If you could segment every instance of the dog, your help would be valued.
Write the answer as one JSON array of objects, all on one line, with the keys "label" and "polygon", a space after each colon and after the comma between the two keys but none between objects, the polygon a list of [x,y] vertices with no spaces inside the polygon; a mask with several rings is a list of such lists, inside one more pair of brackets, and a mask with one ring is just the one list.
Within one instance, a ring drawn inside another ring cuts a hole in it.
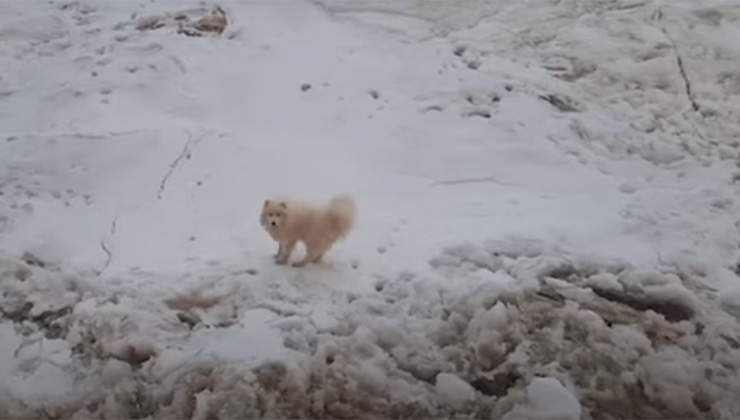
[{"label": "dog", "polygon": [[278,251],[274,257],[277,264],[282,265],[287,264],[297,242],[303,242],[306,248],[306,255],[302,260],[292,263],[293,267],[302,267],[310,262],[318,263],[335,243],[345,238],[355,225],[357,211],[355,201],[351,196],[342,194],[334,197],[326,205],[320,205],[303,201],[281,197],[265,200],[260,217],[260,222],[263,227],[278,244]]}]

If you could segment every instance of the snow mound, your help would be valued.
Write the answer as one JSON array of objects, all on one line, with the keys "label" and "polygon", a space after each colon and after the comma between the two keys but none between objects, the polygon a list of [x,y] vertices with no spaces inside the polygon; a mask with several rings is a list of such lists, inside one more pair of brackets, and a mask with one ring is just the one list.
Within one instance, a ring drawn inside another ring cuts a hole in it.
[{"label": "snow mound", "polygon": [[177,27],[177,33],[189,36],[201,37],[210,33],[220,34],[224,32],[228,24],[226,13],[223,9],[217,7],[213,10],[209,11],[204,8],[173,13],[168,13],[160,15],[150,15],[139,18],[135,24],[136,29],[142,31],[159,29],[165,27]]},{"label": "snow mound", "polygon": [[[467,68],[488,75],[499,75],[511,72],[527,72],[516,84],[531,92],[535,92],[560,111],[566,111],[563,118],[571,121],[571,135],[577,135],[585,149],[611,159],[642,159],[657,166],[671,166],[687,159],[706,161],[716,158],[732,160],[738,156],[740,125],[737,120],[740,77],[735,65],[740,55],[740,48],[726,40],[737,37],[738,6],[724,0],[711,0],[698,5],[688,2],[636,2],[632,0],[540,2],[533,8],[514,2],[471,1],[463,8],[456,7],[454,2],[393,2],[368,0],[346,1],[318,1],[330,10],[414,39],[440,37],[456,46],[455,53]],[[407,24],[405,32],[386,24],[394,16],[422,19],[426,24]],[[604,109],[616,120],[606,121],[597,114]],[[385,18],[368,19],[367,15],[381,15]],[[587,108],[574,103],[589,104]]]},{"label": "snow mound", "polygon": [[[2,378],[29,385],[42,380],[43,369],[57,369],[55,375],[76,390],[65,394],[20,393],[3,397],[1,417],[112,418],[155,418],[374,417],[433,418],[465,415],[499,418],[597,418],[736,418],[740,413],[740,323],[715,305],[715,298],[693,273],[662,267],[634,267],[621,262],[565,254],[556,247],[524,239],[452,247],[431,261],[431,271],[389,276],[365,294],[325,289],[333,297],[318,309],[310,298],[304,300],[285,284],[279,297],[271,279],[236,272],[224,283],[213,283],[209,296],[158,291],[164,299],[133,300],[128,282],[100,290],[83,274],[43,268],[7,258],[0,265],[0,277],[3,340],[17,343],[19,349],[2,363]],[[37,360],[32,350],[37,343],[57,348],[54,360]],[[178,311],[197,314],[188,323],[177,317]],[[256,342],[267,344],[265,353],[254,353]],[[25,368],[17,367],[14,358],[26,358]]]}]

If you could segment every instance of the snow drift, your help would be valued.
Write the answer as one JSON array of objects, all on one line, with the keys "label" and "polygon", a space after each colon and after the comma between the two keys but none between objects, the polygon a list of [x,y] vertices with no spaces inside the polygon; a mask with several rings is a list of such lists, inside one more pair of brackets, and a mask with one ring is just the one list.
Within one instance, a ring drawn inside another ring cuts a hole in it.
[{"label": "snow drift", "polygon": [[[718,308],[716,295],[704,285],[708,279],[685,269],[665,267],[639,268],[625,263],[573,256],[535,242],[515,240],[451,248],[432,260],[429,274],[404,273],[377,281],[374,292],[359,296],[325,289],[335,303],[323,309],[333,315],[332,323],[307,310],[311,300],[295,296],[292,302],[279,292],[272,297],[282,305],[266,300],[275,285],[288,291],[297,286],[258,279],[245,273],[219,278],[208,291],[218,298],[201,305],[186,305],[171,310],[171,302],[134,300],[125,286],[97,288],[78,274],[40,268],[7,258],[2,264],[3,337],[16,343],[15,357],[23,359],[16,369],[5,363],[3,379],[30,387],[66,371],[68,393],[64,398],[20,402],[9,397],[3,405],[3,417],[158,418],[348,417],[431,418],[458,416],[518,418],[580,418],[581,409],[593,418],[732,418],[740,413],[736,397],[740,388],[740,322]],[[235,349],[238,361],[214,352],[210,346],[239,345],[224,338],[235,334],[244,336],[243,347],[273,340],[275,330],[286,351],[251,366],[243,361],[248,348]],[[32,376],[24,376],[22,366],[39,366]],[[47,357],[37,350],[51,345],[57,350]],[[271,327],[265,332],[253,324],[263,319]],[[190,312],[197,321],[185,322],[181,312]],[[205,345],[195,352],[195,341]],[[156,327],[158,337],[147,334]]]}]

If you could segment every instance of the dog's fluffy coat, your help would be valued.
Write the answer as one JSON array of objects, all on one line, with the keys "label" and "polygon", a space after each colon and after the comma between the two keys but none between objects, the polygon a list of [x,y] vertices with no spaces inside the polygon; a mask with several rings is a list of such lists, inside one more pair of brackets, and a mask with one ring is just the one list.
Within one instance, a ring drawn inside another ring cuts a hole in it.
[{"label": "dog's fluffy coat", "polygon": [[260,218],[261,225],[279,245],[275,260],[279,264],[286,264],[290,257],[297,242],[303,242],[306,248],[306,255],[301,261],[295,262],[292,266],[301,267],[310,262],[319,262],[327,251],[338,241],[344,238],[354,226],[356,218],[356,207],[354,199],[347,195],[337,195],[331,199],[328,204],[320,205],[298,200],[281,197],[271,199],[264,202]]}]

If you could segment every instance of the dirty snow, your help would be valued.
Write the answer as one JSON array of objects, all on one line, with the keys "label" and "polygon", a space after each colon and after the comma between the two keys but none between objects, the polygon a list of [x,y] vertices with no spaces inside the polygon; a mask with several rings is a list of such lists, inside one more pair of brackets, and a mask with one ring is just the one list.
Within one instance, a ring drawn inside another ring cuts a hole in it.
[{"label": "dirty snow", "polygon": [[[740,285],[737,244],[740,129],[740,7],[733,1],[533,0],[418,1],[152,2],[38,1],[0,2],[0,418],[189,418],[317,417],[340,418],[740,418]],[[257,221],[265,197],[284,193],[323,199],[340,192],[353,193],[360,207],[358,228],[320,264],[300,270],[273,265],[275,247]]]}]

